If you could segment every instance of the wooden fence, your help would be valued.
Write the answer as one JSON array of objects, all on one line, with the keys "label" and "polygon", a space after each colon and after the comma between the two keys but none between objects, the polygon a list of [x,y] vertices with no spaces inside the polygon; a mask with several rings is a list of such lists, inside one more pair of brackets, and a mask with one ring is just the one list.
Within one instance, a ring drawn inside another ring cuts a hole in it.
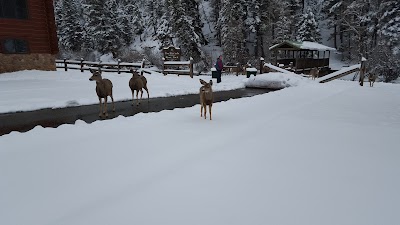
[{"label": "wooden fence", "polygon": [[137,69],[144,68],[145,64],[145,63],[144,59],[142,62],[137,63],[133,63],[121,62],[119,59],[116,63],[106,62],[98,62],[86,61],[83,59],[79,60],[81,61],[75,60],[69,60],[65,59],[61,60],[56,60],[56,68],[64,68],[66,72],[69,69],[76,70],[80,70],[82,73],[84,70],[95,69],[101,69],[101,71],[110,72],[117,72],[118,74],[123,73],[130,73],[130,69]]},{"label": "wooden fence", "polygon": [[192,79],[193,77],[193,58],[189,58],[191,59],[188,61],[165,61],[165,58],[163,58],[163,71],[162,71],[164,75],[170,74],[185,75],[189,75]]}]

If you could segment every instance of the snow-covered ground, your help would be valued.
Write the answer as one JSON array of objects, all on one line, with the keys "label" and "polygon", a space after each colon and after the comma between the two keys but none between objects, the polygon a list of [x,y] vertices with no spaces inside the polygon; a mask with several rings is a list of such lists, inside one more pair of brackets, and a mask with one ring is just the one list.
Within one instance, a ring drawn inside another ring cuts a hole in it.
[{"label": "snow-covered ground", "polygon": [[[0,75],[0,113],[33,110],[44,108],[54,108],[92,104],[98,104],[98,99],[95,91],[96,83],[93,81],[89,81],[91,74],[89,71],[81,72],[77,70],[61,71],[24,71],[12,73],[5,73]],[[148,81],[148,86],[151,97],[163,97],[187,94],[199,93],[200,84],[199,79],[210,80],[212,76],[195,76],[193,79],[188,76],[169,75],[165,76],[154,71],[151,75],[145,74]],[[128,84],[132,74],[125,73],[121,74],[103,72],[103,78],[109,78],[113,83],[113,95],[115,101],[126,100],[132,99],[131,91]],[[213,89],[216,91],[244,88],[243,80],[246,76],[239,76],[227,75],[222,78],[224,82],[214,84]],[[147,97],[146,92],[143,97]]]},{"label": "snow-covered ground", "polygon": [[[377,83],[372,89],[367,85],[362,87],[356,82],[338,80],[323,84],[299,78],[288,81],[286,76],[274,75],[277,83],[292,82],[297,86],[258,96],[232,100],[213,104],[213,121],[200,118],[200,106],[118,118],[87,124],[79,120],[73,125],[63,125],[57,128],[36,128],[26,133],[13,132],[0,138],[0,224],[9,225],[27,224],[31,225],[146,224],[213,224],[338,225],[400,225],[400,163],[399,138],[400,132],[400,85]],[[0,76],[0,111],[31,109],[43,106],[62,107],[70,100],[76,104],[97,103],[93,83],[88,81],[89,73],[24,71]],[[197,93],[200,84],[197,79],[176,76],[158,77],[148,76],[151,97],[176,94]],[[116,99],[130,99],[127,75],[106,74],[115,83]],[[243,87],[243,77],[223,77],[221,85],[215,84],[214,89]],[[265,81],[266,76],[257,76],[261,83]],[[258,83],[252,76],[247,82]]]}]

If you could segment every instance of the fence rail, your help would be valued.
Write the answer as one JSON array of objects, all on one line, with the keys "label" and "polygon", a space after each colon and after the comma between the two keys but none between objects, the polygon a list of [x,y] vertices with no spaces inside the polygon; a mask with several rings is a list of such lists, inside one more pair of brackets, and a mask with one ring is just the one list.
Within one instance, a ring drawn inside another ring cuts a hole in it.
[{"label": "fence rail", "polygon": [[68,71],[68,69],[77,70],[81,70],[82,73],[84,70],[95,69],[101,69],[102,71],[111,72],[117,72],[118,74],[123,73],[129,73],[131,68],[132,69],[137,69],[144,68],[145,66],[145,59],[141,62],[135,63],[121,62],[119,59],[117,63],[103,62],[98,62],[86,61],[82,59],[80,60],[70,60],[65,59],[61,60],[56,60],[56,68],[62,68],[66,71]]},{"label": "fence rail", "polygon": [[192,59],[191,56],[189,61],[166,61],[164,57],[163,60],[163,69],[162,73],[165,75],[170,74],[185,75],[189,75],[192,79],[193,77],[193,57]]}]

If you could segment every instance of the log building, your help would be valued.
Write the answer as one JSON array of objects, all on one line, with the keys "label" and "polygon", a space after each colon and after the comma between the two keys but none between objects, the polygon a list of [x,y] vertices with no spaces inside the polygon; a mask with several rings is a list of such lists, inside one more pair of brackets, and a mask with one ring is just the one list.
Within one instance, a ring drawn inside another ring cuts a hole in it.
[{"label": "log building", "polygon": [[55,56],[58,52],[57,37],[53,4],[53,0],[0,0],[0,73],[22,70],[28,70],[32,69],[43,70],[55,70]]}]

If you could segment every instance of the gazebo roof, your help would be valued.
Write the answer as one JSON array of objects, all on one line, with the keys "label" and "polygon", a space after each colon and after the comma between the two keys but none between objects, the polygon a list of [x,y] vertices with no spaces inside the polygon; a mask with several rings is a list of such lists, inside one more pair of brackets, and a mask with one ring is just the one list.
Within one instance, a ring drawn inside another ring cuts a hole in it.
[{"label": "gazebo roof", "polygon": [[274,45],[269,48],[269,50],[305,50],[324,51],[334,51],[337,49],[323,45],[316,42],[304,41],[305,42],[289,41],[285,41],[281,43]]}]

